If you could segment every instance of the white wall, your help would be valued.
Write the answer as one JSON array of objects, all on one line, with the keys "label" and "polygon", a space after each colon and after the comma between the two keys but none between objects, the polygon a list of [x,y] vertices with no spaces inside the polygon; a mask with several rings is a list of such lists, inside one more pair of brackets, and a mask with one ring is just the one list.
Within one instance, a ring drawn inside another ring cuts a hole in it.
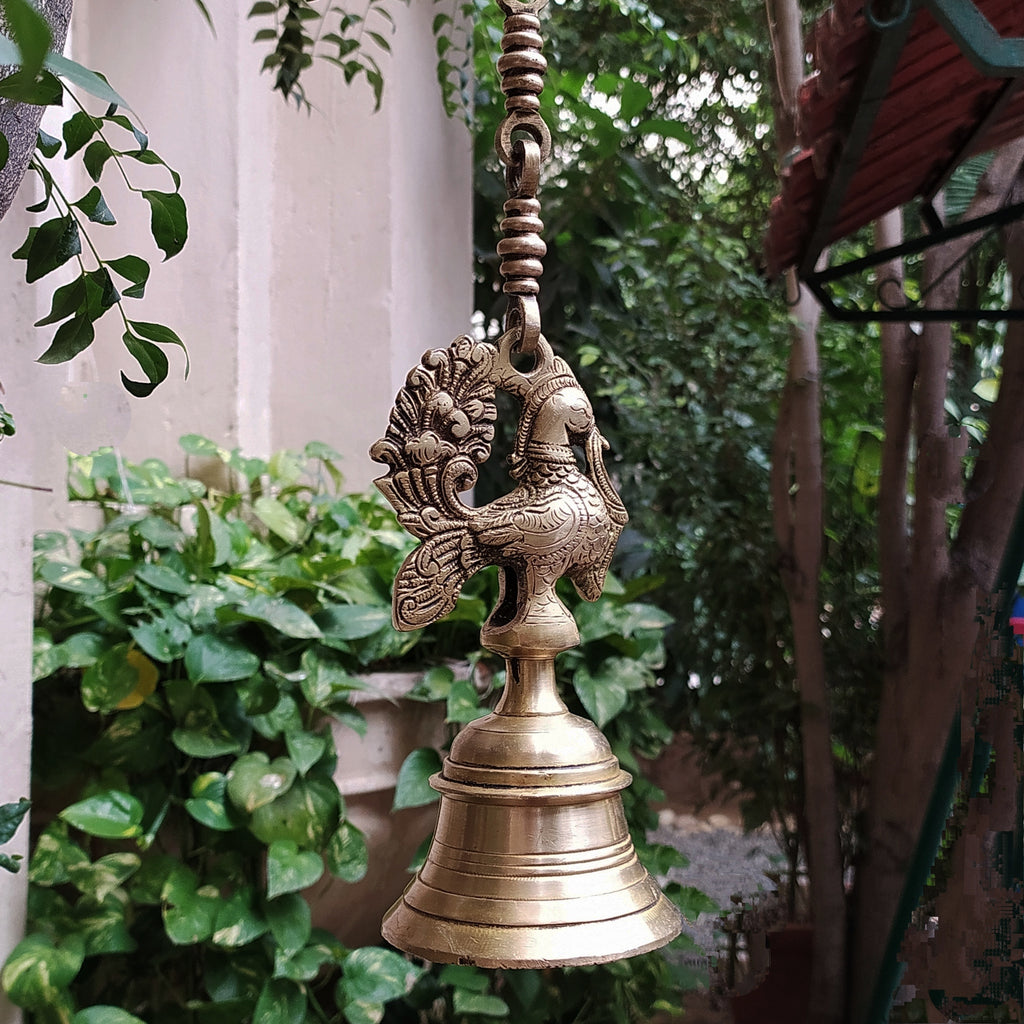
[{"label": "white wall", "polygon": [[[431,4],[397,5],[398,26],[382,109],[373,115],[371,92],[362,83],[346,88],[337,69],[324,64],[313,69],[305,86],[316,108],[309,115],[284,104],[258,69],[263,52],[250,42],[254,29],[235,0],[211,3],[217,38],[195,17],[172,4],[125,4],[120,0],[81,0],[76,40],[84,62],[117,70],[116,86],[144,116],[156,150],[183,174],[192,232],[184,253],[155,269],[145,319],[164,319],[188,341],[193,366],[190,382],[181,382],[178,357],[175,378],[148,400],[133,400],[134,426],[124,448],[129,457],[157,454],[174,461],[176,436],[191,429],[261,456],[280,446],[297,447],[315,437],[344,452],[346,477],[353,486],[364,486],[377,474],[365,451],[386,426],[387,410],[408,369],[430,345],[444,344],[468,327],[470,307],[470,141],[464,125],[444,117],[435,80]],[[116,368],[131,366],[112,336],[97,359],[102,374],[116,379]]]},{"label": "white wall", "polygon": [[[144,302],[128,301],[130,317],[171,325],[188,344],[193,372],[185,383],[180,353],[170,350],[171,376],[150,398],[138,401],[107,385],[139,371],[122,347],[114,313],[98,326],[97,342],[70,366],[46,367],[33,363],[50,339],[30,326],[49,306],[44,289],[23,284],[23,264],[0,259],[0,330],[4,403],[18,418],[19,435],[0,444],[0,477],[61,490],[65,444],[88,434],[115,441],[129,459],[157,456],[181,468],[177,436],[194,431],[257,456],[317,438],[341,450],[348,485],[363,488],[379,471],[365,451],[383,433],[394,394],[423,351],[468,330],[471,307],[471,155],[467,129],[444,116],[434,75],[431,3],[395,4],[394,58],[386,63],[383,109],[372,114],[372,95],[362,82],[347,88],[337,68],[315,67],[305,85],[315,108],[309,115],[285,104],[259,69],[263,52],[250,41],[256,28],[236,0],[207,0],[217,31],[213,36],[192,4],[76,0],[72,43],[76,60],[104,71],[145,122],[154,149],[182,174],[191,235],[183,254],[164,264],[148,239],[146,205],[119,192],[112,166],[101,182],[119,225],[95,230],[95,238],[108,258],[131,251],[150,259],[154,272]],[[4,641],[0,664],[0,803],[27,791],[31,641],[30,538],[34,528],[68,520],[59,500],[0,485],[0,609]],[[23,928],[24,876],[0,879],[0,962]],[[67,382],[100,381],[71,421],[56,415]],[[10,253],[23,239],[28,219],[14,211],[0,223],[0,253]],[[137,184],[166,189],[166,178],[145,168]],[[12,1024],[14,1012],[0,1007],[0,1024]],[[80,195],[92,183],[78,176]]]},{"label": "white wall", "polygon": [[[33,492],[0,483],[0,638],[0,803],[9,803],[29,794],[29,768],[31,729],[31,654],[32,620],[31,544],[33,529]],[[38,354],[31,339],[31,325],[38,317],[34,295],[14,284],[9,273],[0,278],[0,303],[3,309],[2,334],[4,403],[10,408],[14,398],[32,387],[32,358]],[[16,876],[0,870],[0,958],[1,962],[20,939],[24,929],[27,872],[24,866]],[[17,435],[0,443],[0,478],[18,483],[35,482],[35,448],[32,431],[22,422]],[[23,823],[12,843],[4,848],[5,852],[27,854],[27,823]],[[0,1024],[13,1024],[21,1017],[0,992]],[[16,221],[24,233],[29,218],[13,208],[3,222]],[[25,416],[33,420],[32,409]]]}]

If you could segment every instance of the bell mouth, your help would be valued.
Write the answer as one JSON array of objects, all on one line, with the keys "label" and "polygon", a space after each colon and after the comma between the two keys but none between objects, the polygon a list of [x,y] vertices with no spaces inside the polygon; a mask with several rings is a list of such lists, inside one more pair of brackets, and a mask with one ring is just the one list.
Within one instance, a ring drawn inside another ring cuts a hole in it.
[{"label": "bell mouth", "polygon": [[402,897],[384,917],[382,933],[387,941],[410,954],[430,962],[469,964],[483,968],[538,969],[606,963],[658,949],[676,937],[682,928],[678,910],[654,887],[656,894],[644,909],[600,921],[572,921],[542,926],[506,924],[486,925],[434,916],[414,908]]}]

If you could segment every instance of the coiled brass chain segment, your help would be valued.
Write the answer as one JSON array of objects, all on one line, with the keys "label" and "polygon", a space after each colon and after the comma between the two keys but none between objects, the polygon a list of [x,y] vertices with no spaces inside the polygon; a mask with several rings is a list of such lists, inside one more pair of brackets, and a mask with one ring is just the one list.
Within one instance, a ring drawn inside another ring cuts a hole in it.
[{"label": "coiled brass chain segment", "polygon": [[546,253],[546,246],[540,235],[544,225],[539,216],[540,203],[536,196],[539,173],[539,147],[531,140],[518,140],[512,149],[517,162],[509,168],[518,172],[508,183],[509,198],[503,205],[505,216],[500,225],[504,238],[497,244],[497,253],[502,259],[500,270],[505,279],[503,290],[508,295],[537,295],[539,291],[539,278],[543,271],[542,258]]},{"label": "coiled brass chain segment", "polygon": [[539,31],[541,23],[537,13],[547,0],[538,0],[533,4],[501,2],[501,6],[506,12],[503,37],[501,42],[502,54],[496,63],[501,79],[501,88],[506,97],[505,108],[507,112],[496,133],[495,146],[500,160],[507,166],[513,162],[512,143],[514,135],[525,133],[532,137],[540,148],[542,161],[550,155],[551,141],[549,129],[539,114],[540,104],[539,97],[544,85],[543,77],[548,65],[541,51],[543,41]]},{"label": "coiled brass chain segment", "polygon": [[540,115],[540,100],[547,63],[542,53],[539,12],[548,0],[497,0],[506,16],[501,44],[503,54],[497,61],[506,112],[495,136],[495,151],[506,168],[505,180],[509,198],[504,205],[505,216],[500,225],[504,238],[498,243],[497,252],[502,259],[500,271],[504,279],[503,290],[509,297],[505,329],[519,328],[522,333],[516,348],[525,352],[536,351],[540,333],[540,319],[537,298],[546,246],[541,237],[540,203],[537,199],[540,163],[551,154],[550,131]]}]

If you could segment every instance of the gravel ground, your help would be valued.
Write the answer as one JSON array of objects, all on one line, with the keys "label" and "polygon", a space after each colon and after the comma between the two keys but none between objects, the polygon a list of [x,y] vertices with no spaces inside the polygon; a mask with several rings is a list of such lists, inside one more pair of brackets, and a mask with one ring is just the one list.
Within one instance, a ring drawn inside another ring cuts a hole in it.
[{"label": "gravel ground", "polygon": [[[661,812],[659,828],[650,836],[653,840],[674,846],[690,860],[688,868],[672,870],[669,879],[702,890],[724,910],[731,908],[733,895],[749,896],[759,892],[772,890],[773,886],[765,873],[779,867],[782,855],[771,833],[765,829],[748,833],[726,815],[712,815],[707,819],[668,810]],[[705,952],[706,956],[686,955],[685,961],[694,967],[705,966],[716,947],[714,924],[717,915],[705,913],[694,923],[686,922],[684,928]]]}]

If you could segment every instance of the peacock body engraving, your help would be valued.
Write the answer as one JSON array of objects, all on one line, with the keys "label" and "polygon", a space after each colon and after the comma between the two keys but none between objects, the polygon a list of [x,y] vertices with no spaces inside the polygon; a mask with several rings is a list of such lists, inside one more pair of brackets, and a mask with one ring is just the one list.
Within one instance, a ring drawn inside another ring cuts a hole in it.
[{"label": "peacock body engraving", "polygon": [[[598,599],[617,539],[628,518],[606,472],[602,456],[607,444],[597,430],[591,405],[568,365],[540,337],[532,370],[519,369],[512,363],[516,332],[510,331],[495,344],[460,336],[448,349],[428,351],[398,393],[385,436],[370,449],[372,458],[387,465],[389,472],[375,483],[395,509],[403,526],[422,541],[402,565],[394,584],[393,622],[401,630],[421,628],[451,612],[469,576],[491,563],[501,567],[499,602],[482,630],[483,644],[510,657],[525,657],[578,644],[575,622],[554,591],[558,579],[567,575],[583,599]],[[469,506],[460,497],[476,483],[478,467],[489,457],[496,415],[495,389],[515,395],[521,408],[509,469],[516,486],[509,493],[481,507]],[[581,469],[573,447],[584,451],[585,469]]]}]

